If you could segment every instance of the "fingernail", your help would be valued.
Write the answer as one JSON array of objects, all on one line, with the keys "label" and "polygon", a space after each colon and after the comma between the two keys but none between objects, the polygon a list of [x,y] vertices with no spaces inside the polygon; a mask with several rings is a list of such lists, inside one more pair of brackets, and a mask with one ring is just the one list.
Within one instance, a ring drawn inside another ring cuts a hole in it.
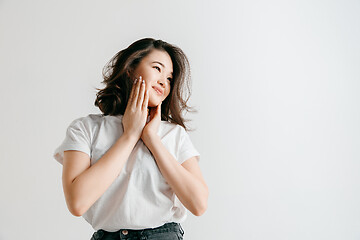
[{"label": "fingernail", "polygon": [[138,79],[135,79],[133,84],[136,84],[137,80]]}]

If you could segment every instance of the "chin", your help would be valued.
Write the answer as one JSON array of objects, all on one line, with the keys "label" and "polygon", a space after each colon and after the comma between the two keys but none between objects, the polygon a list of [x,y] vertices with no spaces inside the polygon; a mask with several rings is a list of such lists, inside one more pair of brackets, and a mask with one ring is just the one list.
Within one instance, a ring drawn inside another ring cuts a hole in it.
[{"label": "chin", "polygon": [[155,107],[159,105],[160,103],[161,102],[157,102],[149,101],[148,103],[148,107]]},{"label": "chin", "polygon": [[148,107],[155,107],[159,105],[162,101],[163,100],[161,96],[158,96],[150,95],[148,103]]}]

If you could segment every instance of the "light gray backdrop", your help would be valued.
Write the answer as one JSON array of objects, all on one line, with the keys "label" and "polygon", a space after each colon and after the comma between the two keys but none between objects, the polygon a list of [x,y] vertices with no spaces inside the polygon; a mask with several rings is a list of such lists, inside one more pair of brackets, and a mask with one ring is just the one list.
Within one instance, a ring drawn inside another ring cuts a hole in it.
[{"label": "light gray backdrop", "polygon": [[106,62],[118,51],[134,41],[144,37],[158,38],[180,46],[190,59],[193,79],[193,93],[190,103],[200,111],[186,116],[193,119],[191,126],[198,130],[189,134],[202,156],[200,165],[210,190],[208,211],[201,218],[190,214],[184,225],[186,239],[305,240],[360,239],[360,161],[360,110],[359,106],[360,78],[360,1],[263,1],[63,1],[45,0],[19,1],[1,0],[0,5],[0,56],[1,102],[0,221],[0,240],[25,239],[90,239],[93,229],[84,219],[72,216],[67,209],[62,189],[61,176],[62,166],[52,158],[53,151],[64,139],[67,125],[76,118],[100,112],[93,104],[97,87],[103,87],[101,71]]}]

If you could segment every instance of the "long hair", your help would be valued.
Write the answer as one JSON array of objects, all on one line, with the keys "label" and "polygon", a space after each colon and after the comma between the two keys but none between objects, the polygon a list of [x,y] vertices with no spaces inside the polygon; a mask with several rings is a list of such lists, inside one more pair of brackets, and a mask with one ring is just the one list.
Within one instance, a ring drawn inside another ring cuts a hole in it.
[{"label": "long hair", "polygon": [[190,67],[188,59],[182,50],[176,46],[170,44],[161,40],[157,40],[150,38],[144,38],[133,43],[127,48],[116,53],[105,66],[102,73],[104,80],[102,81],[106,86],[102,89],[95,88],[100,91],[96,95],[96,99],[94,105],[98,107],[103,114],[114,116],[119,114],[124,115],[125,110],[129,99],[133,81],[130,77],[130,72],[135,69],[142,59],[155,49],[165,51],[170,55],[173,65],[173,80],[171,81],[170,92],[161,105],[161,120],[181,125],[187,130],[190,130],[184,125],[188,120],[183,118],[183,112],[198,112],[186,104],[191,96],[191,86]]}]

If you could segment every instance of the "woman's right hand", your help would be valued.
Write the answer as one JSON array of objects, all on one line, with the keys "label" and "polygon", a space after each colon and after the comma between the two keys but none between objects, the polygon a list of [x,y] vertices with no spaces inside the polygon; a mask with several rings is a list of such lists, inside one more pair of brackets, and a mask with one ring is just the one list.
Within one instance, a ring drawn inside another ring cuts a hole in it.
[{"label": "woman's right hand", "polygon": [[124,132],[126,134],[139,140],[141,136],[142,132],[147,120],[148,112],[148,105],[149,95],[148,91],[145,91],[146,88],[145,83],[142,78],[141,75],[139,79],[135,79],[125,111],[124,115],[122,119],[122,123]]}]

